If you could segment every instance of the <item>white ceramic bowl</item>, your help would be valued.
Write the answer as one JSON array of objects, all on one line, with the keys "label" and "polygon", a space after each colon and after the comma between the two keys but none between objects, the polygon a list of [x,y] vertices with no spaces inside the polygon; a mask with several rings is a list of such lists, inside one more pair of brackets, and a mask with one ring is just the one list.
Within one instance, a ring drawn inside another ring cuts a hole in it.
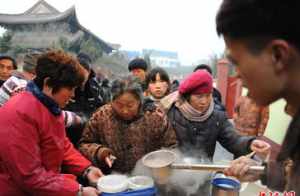
[{"label": "white ceramic bowl", "polygon": [[154,182],[152,178],[147,176],[133,176],[135,177],[128,178],[128,188],[132,190],[144,189],[149,188],[154,186]]},{"label": "white ceramic bowl", "polygon": [[100,192],[111,193],[115,193],[122,192],[128,189],[128,184],[127,177],[123,175],[109,175],[102,177],[98,180],[97,185],[98,190],[102,191]]}]

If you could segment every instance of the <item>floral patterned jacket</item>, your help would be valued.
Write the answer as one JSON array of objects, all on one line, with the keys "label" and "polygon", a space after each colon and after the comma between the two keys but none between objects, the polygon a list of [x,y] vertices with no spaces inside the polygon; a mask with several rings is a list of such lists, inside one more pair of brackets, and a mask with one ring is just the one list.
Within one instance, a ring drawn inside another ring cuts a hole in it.
[{"label": "floral patterned jacket", "polygon": [[175,132],[167,119],[167,117],[159,107],[155,106],[154,110],[149,111],[145,111],[136,119],[130,122],[124,121],[118,118],[112,108],[111,104],[107,104],[98,109],[93,115],[89,121],[83,133],[83,135],[80,141],[79,148],[82,153],[97,166],[101,168],[106,174],[104,161],[99,159],[99,154],[107,152],[106,149],[110,149],[113,155],[117,157],[112,169],[112,170],[123,173],[130,172],[134,167],[137,161],[144,155],[152,151],[158,150],[163,147],[171,147],[177,144],[176,136]]}]

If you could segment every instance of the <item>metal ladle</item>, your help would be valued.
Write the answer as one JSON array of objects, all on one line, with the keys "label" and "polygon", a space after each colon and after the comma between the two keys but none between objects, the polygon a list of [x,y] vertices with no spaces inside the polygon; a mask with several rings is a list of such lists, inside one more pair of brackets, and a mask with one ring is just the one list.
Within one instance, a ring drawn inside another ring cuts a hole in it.
[{"label": "metal ladle", "polygon": [[[205,164],[174,164],[176,158],[176,154],[171,151],[167,150],[159,150],[147,154],[143,157],[142,161],[145,166],[151,168],[153,176],[157,181],[160,184],[165,184],[167,181],[172,169],[183,169],[192,170],[213,171],[222,171],[227,168],[229,167],[229,165],[225,165]],[[264,170],[264,166],[250,166],[249,171],[250,172],[263,172]]]}]

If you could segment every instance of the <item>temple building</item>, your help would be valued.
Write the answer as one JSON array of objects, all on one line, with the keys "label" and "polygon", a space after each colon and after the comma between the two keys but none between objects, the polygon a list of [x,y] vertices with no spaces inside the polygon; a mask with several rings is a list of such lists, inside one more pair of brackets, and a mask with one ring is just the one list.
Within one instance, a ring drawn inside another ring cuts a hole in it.
[{"label": "temple building", "polygon": [[113,45],[106,42],[81,25],[78,21],[75,8],[74,6],[63,12],[58,11],[57,9],[50,5],[45,0],[40,0],[28,10],[20,14],[0,14],[0,26],[7,30],[1,38],[0,47],[0,53],[7,53],[17,57],[19,53],[24,53],[30,49],[60,48],[74,53],[85,52],[89,54],[94,60],[102,56],[102,55],[111,53],[114,49]]}]

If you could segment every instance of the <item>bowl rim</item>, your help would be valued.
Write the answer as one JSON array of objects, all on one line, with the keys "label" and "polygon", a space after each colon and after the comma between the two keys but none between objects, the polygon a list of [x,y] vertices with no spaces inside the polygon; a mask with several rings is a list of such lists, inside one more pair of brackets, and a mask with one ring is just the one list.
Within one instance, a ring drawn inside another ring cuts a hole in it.
[{"label": "bowl rim", "polygon": [[[142,161],[142,163],[146,166],[150,168],[161,168],[166,167],[172,164],[176,159],[176,154],[173,152],[169,150],[161,149],[162,150],[157,150],[149,153],[143,156]],[[160,166],[150,166],[150,165],[146,163],[148,158],[154,154],[160,153],[164,152],[165,152],[170,154],[172,158],[170,159],[172,160],[167,161],[167,163]]]},{"label": "bowl rim", "polygon": [[[114,174],[110,174],[112,175],[107,175],[100,178],[99,179],[97,183],[97,189],[101,191],[101,192],[110,193],[115,193],[122,192],[128,189],[128,177],[124,175]],[[110,178],[119,178],[122,180],[120,180],[121,183],[117,185],[105,185],[101,184],[102,181]]]},{"label": "bowl rim", "polygon": [[[138,175],[140,176],[134,176],[130,177],[126,180],[128,180],[128,188],[134,190],[143,189],[150,188],[154,186],[154,182],[153,178],[152,178],[148,176],[144,176]],[[149,180],[149,184],[147,185],[140,185],[133,182],[134,179],[139,179],[137,178],[141,178]]]}]

